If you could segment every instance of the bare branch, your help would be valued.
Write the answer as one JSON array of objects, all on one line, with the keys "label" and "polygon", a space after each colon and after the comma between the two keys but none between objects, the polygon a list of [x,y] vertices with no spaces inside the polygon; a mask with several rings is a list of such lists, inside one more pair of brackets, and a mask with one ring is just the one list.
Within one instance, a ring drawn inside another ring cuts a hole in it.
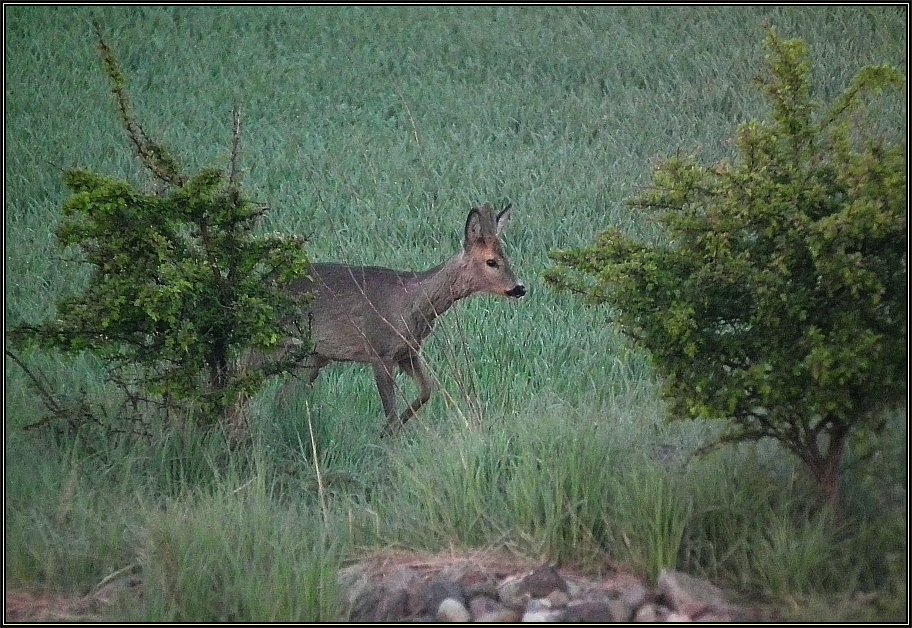
[{"label": "bare branch", "polygon": [[134,147],[136,154],[148,170],[158,179],[168,184],[181,187],[187,182],[186,176],[180,174],[178,164],[162,146],[150,139],[135,118],[126,88],[126,79],[122,72],[113,50],[106,41],[101,26],[96,22],[94,26],[105,71],[112,83],[112,90],[122,123]]}]

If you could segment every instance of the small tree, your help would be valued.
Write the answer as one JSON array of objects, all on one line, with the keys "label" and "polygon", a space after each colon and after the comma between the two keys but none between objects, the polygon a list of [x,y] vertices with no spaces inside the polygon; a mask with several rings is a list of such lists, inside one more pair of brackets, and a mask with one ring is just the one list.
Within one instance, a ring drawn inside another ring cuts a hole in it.
[{"label": "small tree", "polygon": [[771,121],[742,124],[734,141],[740,159],[703,168],[693,156],[671,158],[655,168],[653,186],[627,202],[656,216],[667,237],[657,244],[642,244],[612,228],[599,236],[594,246],[550,254],[557,265],[545,274],[548,282],[559,289],[576,292],[593,303],[610,303],[626,333],[649,352],[665,385],[673,417],[731,419],[723,442],[773,438],[807,464],[829,502],[836,504],[841,462],[850,434],[869,435],[882,429],[882,409],[905,398],[907,370],[906,147],[865,132],[865,94],[904,85],[904,76],[892,67],[865,67],[847,90],[822,116],[810,98],[810,63],[804,41],[780,39],[771,28],[765,41],[771,73],[760,80],[772,109]]},{"label": "small tree", "polygon": [[[87,290],[57,304],[57,319],[37,325],[22,325],[12,330],[11,338],[25,346],[35,345],[71,353],[88,351],[104,359],[110,379],[128,391],[129,397],[184,411],[195,410],[206,426],[230,415],[239,400],[256,391],[267,377],[293,367],[309,354],[306,320],[298,326],[299,300],[283,288],[289,280],[307,273],[308,261],[302,236],[255,236],[254,229],[267,208],[248,201],[240,189],[240,117],[236,111],[230,170],[208,169],[188,177],[165,148],[149,138],[134,117],[118,61],[99,31],[100,50],[123,124],[136,153],[159,187],[157,194],[139,191],[127,182],[83,170],[68,170],[63,179],[72,194],[63,207],[64,219],[56,234],[61,247],[79,251],[79,258],[92,267]],[[238,357],[251,349],[273,357],[246,369]],[[291,351],[276,350],[289,335],[300,340]],[[61,409],[44,391],[42,396],[52,413]]]}]

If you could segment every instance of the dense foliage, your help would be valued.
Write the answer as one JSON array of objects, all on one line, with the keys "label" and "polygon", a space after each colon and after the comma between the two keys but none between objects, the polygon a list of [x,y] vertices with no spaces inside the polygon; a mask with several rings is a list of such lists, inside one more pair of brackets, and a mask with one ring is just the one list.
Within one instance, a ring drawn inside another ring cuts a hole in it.
[{"label": "dense foliage", "polygon": [[657,166],[651,187],[628,202],[655,217],[666,231],[655,243],[642,243],[614,228],[600,235],[593,246],[551,253],[558,265],[546,274],[555,287],[581,294],[591,303],[609,303],[625,331],[651,354],[676,417],[732,419],[725,440],[774,439],[800,458],[811,470],[830,501],[837,500],[840,465],[851,434],[867,435],[881,428],[883,409],[905,398],[907,372],[906,145],[876,133],[876,120],[867,106],[867,95],[905,84],[901,72],[888,66],[862,68],[847,91],[822,114],[811,97],[811,73],[807,46],[802,40],[783,40],[771,29],[765,42],[771,72],[760,80],[771,108],[771,119],[742,124],[733,143],[740,158],[703,167],[694,156],[676,156]]},{"label": "dense foliage", "polygon": [[[240,119],[236,114],[230,172],[209,168],[192,177],[182,173],[176,159],[147,136],[133,116],[118,63],[102,37],[101,51],[123,124],[142,163],[151,174],[159,189],[153,192],[140,191],[128,182],[80,169],[66,171],[64,182],[72,194],[63,206],[64,220],[55,233],[61,248],[73,251],[92,268],[87,289],[58,303],[56,319],[37,325],[23,325],[13,331],[13,339],[69,353],[90,352],[105,361],[110,379],[122,386],[131,401],[144,401],[168,409],[197,410],[204,424],[213,424],[229,414],[244,397],[256,391],[267,377],[292,367],[308,354],[306,322],[300,326],[296,316],[301,300],[284,289],[284,284],[308,270],[303,236],[257,235],[254,230],[267,209],[248,200],[240,189],[239,147]],[[240,356],[251,349],[276,356],[251,368],[245,366]],[[275,349],[289,336],[303,340],[291,351],[279,352]]]}]

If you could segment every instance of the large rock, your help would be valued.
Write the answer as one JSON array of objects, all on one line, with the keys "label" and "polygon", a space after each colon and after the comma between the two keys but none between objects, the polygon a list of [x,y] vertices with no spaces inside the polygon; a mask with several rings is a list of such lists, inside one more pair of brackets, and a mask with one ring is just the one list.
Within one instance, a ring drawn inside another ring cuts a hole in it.
[{"label": "large rock", "polygon": [[678,614],[685,615],[692,619],[710,613],[730,616],[734,614],[736,609],[724,591],[709,582],[684,573],[671,570],[663,570],[660,575],[658,583],[658,591],[660,598]]}]

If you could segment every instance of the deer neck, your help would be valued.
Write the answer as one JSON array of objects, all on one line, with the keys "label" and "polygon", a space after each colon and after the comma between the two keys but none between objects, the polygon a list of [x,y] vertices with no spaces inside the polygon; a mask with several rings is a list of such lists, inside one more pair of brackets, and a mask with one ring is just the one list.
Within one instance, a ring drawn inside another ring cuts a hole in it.
[{"label": "deer neck", "polygon": [[435,320],[449,309],[458,301],[471,295],[476,291],[470,281],[466,280],[467,275],[468,261],[464,254],[460,253],[447,262],[422,273],[418,277],[418,290],[416,294],[416,316],[432,327]]}]

